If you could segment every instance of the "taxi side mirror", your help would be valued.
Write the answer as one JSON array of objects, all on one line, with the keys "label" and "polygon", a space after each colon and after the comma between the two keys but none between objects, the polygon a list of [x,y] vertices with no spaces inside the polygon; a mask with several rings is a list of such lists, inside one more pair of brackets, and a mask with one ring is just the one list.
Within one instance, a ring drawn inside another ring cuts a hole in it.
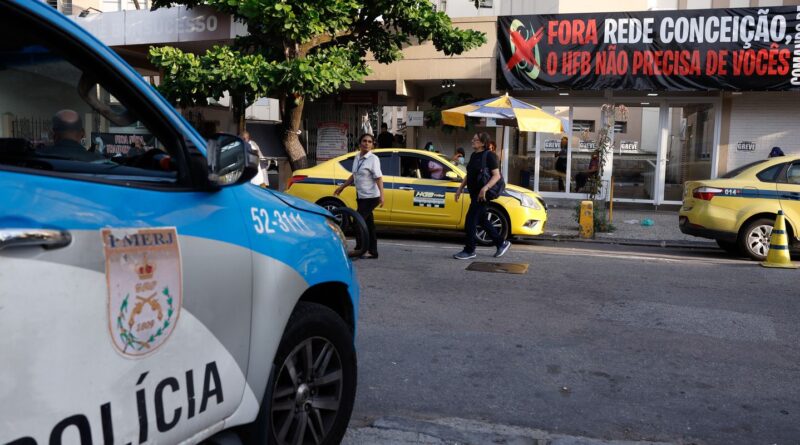
[{"label": "taxi side mirror", "polygon": [[244,183],[249,181],[258,173],[258,156],[247,142],[236,136],[228,134],[221,133],[215,135],[207,141],[208,177],[209,182],[218,186]]},{"label": "taxi side mirror", "polygon": [[456,172],[452,171],[448,171],[445,175],[446,178],[451,180],[454,181],[459,181],[462,179],[461,178]]}]

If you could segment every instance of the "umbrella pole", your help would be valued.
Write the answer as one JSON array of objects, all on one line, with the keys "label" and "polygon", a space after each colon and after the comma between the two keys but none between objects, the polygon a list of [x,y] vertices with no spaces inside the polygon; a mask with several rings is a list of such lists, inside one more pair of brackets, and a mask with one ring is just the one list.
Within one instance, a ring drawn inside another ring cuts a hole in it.
[{"label": "umbrella pole", "polygon": [[507,184],[508,182],[508,176],[509,154],[509,150],[510,128],[507,126],[503,126],[503,147],[501,165],[502,163],[502,168],[501,173]]}]

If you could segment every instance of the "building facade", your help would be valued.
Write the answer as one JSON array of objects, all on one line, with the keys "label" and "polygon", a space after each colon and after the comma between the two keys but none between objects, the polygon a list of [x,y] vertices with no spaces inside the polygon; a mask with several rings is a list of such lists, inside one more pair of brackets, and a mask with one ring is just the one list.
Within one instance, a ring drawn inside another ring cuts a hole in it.
[{"label": "building facade", "polygon": [[[768,75],[756,83],[707,85],[692,78],[676,89],[662,84],[651,87],[622,82],[586,86],[585,76],[573,76],[571,80],[539,85],[535,82],[513,85],[503,78],[503,45],[508,46],[507,24],[515,19],[525,22],[538,20],[570,22],[585,15],[614,18],[661,16],[673,17],[753,16],[756,24],[761,10],[773,17],[779,8],[787,26],[796,24],[798,0],[627,0],[596,2],[573,0],[528,1],[524,0],[484,0],[476,11],[473,0],[432,0],[436,6],[451,16],[455,26],[484,31],[488,44],[451,58],[435,51],[431,42],[405,49],[403,59],[388,66],[369,60],[372,72],[365,82],[335,96],[307,103],[303,138],[312,160],[316,152],[316,128],[323,122],[344,122],[352,139],[365,128],[377,132],[382,122],[387,122],[393,132],[403,134],[406,147],[421,147],[430,142],[448,157],[458,146],[469,150],[470,131],[488,131],[506,151],[501,154],[507,166],[507,181],[532,188],[547,197],[585,198],[586,194],[575,181],[576,174],[586,170],[604,121],[603,105],[614,104],[614,148],[604,169],[604,197],[619,200],[671,205],[680,202],[683,181],[715,177],[754,160],[765,158],[773,146],[780,146],[787,154],[799,152],[800,128],[795,110],[800,94],[791,87],[771,88]],[[77,21],[113,47],[146,76],[158,76],[149,69],[145,55],[149,45],[170,44],[198,52],[214,44],[225,43],[244,30],[231,20],[209,11],[178,9],[149,12],[129,1],[74,0],[70,4]],[[468,131],[411,125],[409,113],[434,111],[431,101],[447,92],[468,95],[476,100],[507,93],[541,107],[565,120],[564,134],[519,133],[512,129],[505,138],[503,128],[479,121]],[[196,112],[195,119],[214,121],[220,130],[232,131],[224,105]],[[569,141],[567,172],[555,170],[556,143],[565,135]],[[796,28],[783,30],[788,42],[781,42],[781,48],[793,51]],[[736,51],[744,45],[727,42],[718,49]],[[594,52],[587,45],[573,42],[564,46]],[[789,59],[790,73],[800,67]],[[626,48],[620,41],[616,49]]]}]

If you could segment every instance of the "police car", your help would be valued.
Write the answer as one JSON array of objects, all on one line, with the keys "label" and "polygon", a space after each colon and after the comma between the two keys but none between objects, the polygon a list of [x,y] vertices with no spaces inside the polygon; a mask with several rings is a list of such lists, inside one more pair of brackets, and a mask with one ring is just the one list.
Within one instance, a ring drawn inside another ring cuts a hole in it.
[{"label": "police car", "polygon": [[683,203],[679,217],[679,229],[684,233],[700,237],[715,239],[720,247],[732,253],[739,253],[761,261],[767,257],[772,229],[778,210],[784,210],[790,243],[800,243],[800,165],[800,156],[783,156],[754,162],[731,171],[719,178],[699,181],[690,181],[685,184]]},{"label": "police car", "polygon": [[241,139],[223,134],[204,141],[164,99],[115,53],[44,2],[24,0],[0,1],[0,360],[0,445],[196,443],[208,438],[249,443],[338,443],[347,429],[356,387],[355,335],[359,290],[340,232],[330,214],[316,205],[249,184],[258,162]]}]

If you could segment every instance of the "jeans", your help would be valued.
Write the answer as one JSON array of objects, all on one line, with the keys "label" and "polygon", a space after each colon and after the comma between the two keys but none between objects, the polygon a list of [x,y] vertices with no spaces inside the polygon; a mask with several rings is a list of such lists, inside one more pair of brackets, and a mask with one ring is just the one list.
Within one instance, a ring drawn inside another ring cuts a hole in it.
[{"label": "jeans", "polygon": [[377,236],[376,238],[373,210],[380,204],[380,198],[376,197],[377,198],[371,198],[357,199],[357,211],[362,217],[366,223],[369,235],[369,245],[368,252],[374,255],[378,255],[377,246]]},{"label": "jeans", "polygon": [[466,217],[465,225],[466,237],[466,242],[464,252],[473,253],[476,247],[476,230],[479,223],[493,241],[496,247],[501,247],[504,241],[487,219],[487,202],[479,202],[476,195],[471,201]]}]

